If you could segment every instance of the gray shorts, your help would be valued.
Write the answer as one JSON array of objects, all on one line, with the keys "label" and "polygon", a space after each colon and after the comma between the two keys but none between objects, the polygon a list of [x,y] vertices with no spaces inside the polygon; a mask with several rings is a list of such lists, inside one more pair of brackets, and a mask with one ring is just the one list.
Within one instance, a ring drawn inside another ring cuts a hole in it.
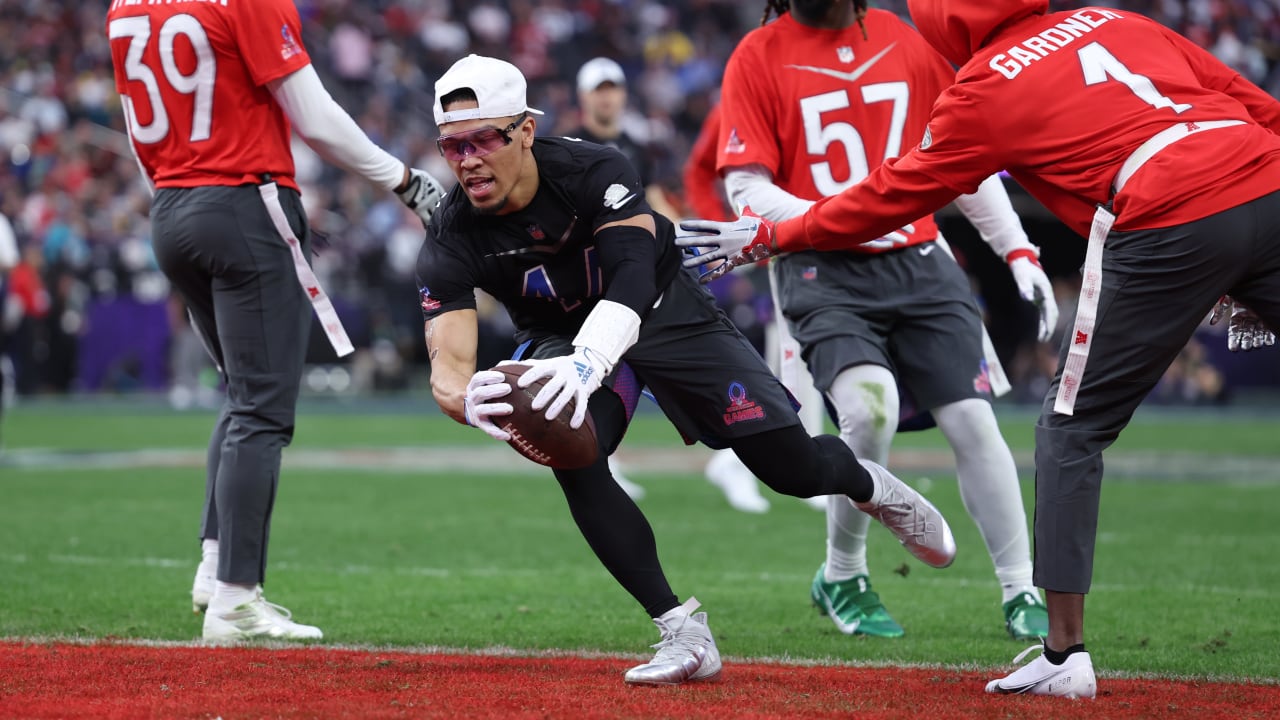
[{"label": "gray shorts", "polygon": [[991,398],[988,367],[983,353],[981,317],[964,272],[940,245],[929,243],[880,254],[800,252],[781,256],[775,269],[780,306],[819,390],[828,392],[841,370],[864,364],[882,365],[894,373],[903,389],[909,392],[920,409],[930,409],[969,398]]},{"label": "gray shorts", "polygon": [[[715,304],[714,298],[688,273],[680,272],[665,290],[657,307],[644,318],[638,342],[622,358],[649,392],[688,445],[698,441],[717,449],[727,447],[736,439],[800,423],[794,399],[747,340]],[[535,339],[524,356],[542,358],[572,353],[570,337],[547,336]]]}]

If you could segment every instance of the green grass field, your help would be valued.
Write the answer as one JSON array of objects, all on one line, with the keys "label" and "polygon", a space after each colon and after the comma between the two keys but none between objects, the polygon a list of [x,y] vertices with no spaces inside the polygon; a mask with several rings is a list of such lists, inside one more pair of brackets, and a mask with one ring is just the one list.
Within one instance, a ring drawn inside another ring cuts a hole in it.
[{"label": "green grass field", "polygon": [[[483,434],[408,403],[305,406],[280,488],[272,534],[268,596],[326,631],[326,642],[366,645],[538,649],[644,654],[657,635],[642,611],[614,583],[580,539],[552,478]],[[1276,525],[1280,512],[1280,416],[1164,415],[1143,412],[1108,456],[1094,588],[1089,600],[1089,645],[1100,673],[1280,680],[1280,624],[1274,619],[1280,588]],[[69,637],[194,640],[201,630],[187,594],[199,553],[196,539],[203,488],[202,454],[213,416],[130,401],[22,405],[5,417],[0,458],[0,637]],[[800,502],[769,493],[774,510],[760,517],[733,512],[696,469],[707,451],[681,447],[671,427],[657,413],[640,414],[622,450],[650,495],[640,503],[653,524],[668,575],[681,598],[695,594],[708,612],[722,652],[732,658],[996,667],[1024,647],[1005,636],[990,561],[959,497],[954,476],[935,470],[903,470],[950,518],[961,551],[953,567],[939,572],[914,561],[881,528],[873,528],[870,553],[875,586],[909,634],[893,642],[845,637],[808,605],[808,585],[824,553],[824,519]],[[1034,416],[1001,412],[1002,427],[1022,466],[1029,464]],[[936,457],[946,443],[935,431],[900,436],[895,452]],[[1023,473],[1024,497],[1031,508],[1030,470]]]}]

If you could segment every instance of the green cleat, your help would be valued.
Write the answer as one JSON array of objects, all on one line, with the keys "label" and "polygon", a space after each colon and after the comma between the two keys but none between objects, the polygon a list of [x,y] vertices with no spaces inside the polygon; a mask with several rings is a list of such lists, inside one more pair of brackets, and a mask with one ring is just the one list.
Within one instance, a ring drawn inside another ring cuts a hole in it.
[{"label": "green cleat", "polygon": [[1047,636],[1049,627],[1047,608],[1036,594],[1029,592],[1024,592],[1002,605],[1007,629],[1012,638],[1019,640],[1033,640],[1042,639]]},{"label": "green cleat", "polygon": [[845,634],[854,634],[890,638],[902,637],[905,631],[888,613],[876,592],[872,590],[869,578],[865,575],[859,575],[842,582],[826,582],[824,576],[825,562],[818,570],[811,587],[811,599],[822,615],[829,616],[839,630]]}]

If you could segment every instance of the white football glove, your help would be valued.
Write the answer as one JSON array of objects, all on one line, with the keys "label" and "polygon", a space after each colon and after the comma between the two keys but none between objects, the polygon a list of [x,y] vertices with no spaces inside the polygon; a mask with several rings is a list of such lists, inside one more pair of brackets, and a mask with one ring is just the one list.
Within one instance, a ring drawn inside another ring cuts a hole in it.
[{"label": "white football glove", "polygon": [[1230,317],[1227,330],[1228,349],[1233,352],[1248,350],[1274,345],[1276,340],[1275,334],[1264,324],[1260,317],[1246,307],[1236,302],[1229,296],[1224,295],[1214,308],[1209,321],[1211,325],[1218,323],[1230,307]]},{"label": "white football glove", "polygon": [[429,221],[436,208],[444,195],[443,187],[432,175],[421,169],[409,168],[409,178],[404,187],[396,192],[401,201],[418,215],[425,226]]},{"label": "white football glove", "polygon": [[575,429],[579,428],[585,420],[589,396],[599,388],[611,369],[602,355],[584,347],[576,347],[574,354],[545,359],[523,361],[531,366],[516,382],[523,388],[542,378],[550,378],[532,401],[531,408],[536,411],[548,407],[545,416],[548,421],[554,420],[571,400],[575,403],[574,413],[570,420],[570,426]]},{"label": "white football glove", "polygon": [[711,270],[700,274],[699,279],[704,284],[720,277],[737,267],[763,260],[778,253],[774,231],[774,223],[755,214],[747,207],[737,220],[726,222],[703,220],[689,220],[681,222],[675,240],[678,247],[697,250],[697,254],[682,261],[685,268],[694,268],[720,260],[726,261]]},{"label": "white football glove", "polygon": [[1021,297],[1036,306],[1039,314],[1038,341],[1043,342],[1049,341],[1056,327],[1059,313],[1051,283],[1041,266],[1034,250],[1024,248],[1011,251],[1006,258],[1010,270]]},{"label": "white football glove", "polygon": [[464,415],[467,423],[482,430],[495,440],[506,441],[510,439],[510,435],[495,424],[491,418],[513,414],[513,406],[508,403],[495,403],[491,401],[508,395],[512,390],[503,373],[495,370],[484,370],[475,373],[468,382],[464,404]]}]

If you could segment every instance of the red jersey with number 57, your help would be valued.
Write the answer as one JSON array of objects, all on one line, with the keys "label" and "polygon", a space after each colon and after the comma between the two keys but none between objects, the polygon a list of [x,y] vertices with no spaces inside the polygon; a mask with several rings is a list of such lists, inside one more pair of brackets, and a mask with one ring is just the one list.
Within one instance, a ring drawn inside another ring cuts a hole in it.
[{"label": "red jersey with number 57", "polygon": [[[718,167],[722,174],[735,166],[758,164],[771,171],[776,185],[801,199],[816,200],[836,194],[864,179],[870,170],[920,144],[934,99],[955,79],[951,66],[914,30],[889,11],[871,9],[865,17],[867,39],[856,24],[844,29],[821,29],[803,25],[788,14],[746,35],[729,59],[721,91],[721,123]],[[923,214],[895,240],[885,239],[849,249],[866,252],[882,251],[934,240],[938,230],[931,214]]]},{"label": "red jersey with number 57", "polygon": [[138,0],[113,0],[106,17],[117,89],[132,107],[131,135],[140,162],[157,187],[183,187],[259,183],[265,173],[281,184],[294,188],[289,121],[266,88],[268,82],[287,76],[311,62],[300,40],[300,18],[292,0],[170,0],[159,4]]}]

